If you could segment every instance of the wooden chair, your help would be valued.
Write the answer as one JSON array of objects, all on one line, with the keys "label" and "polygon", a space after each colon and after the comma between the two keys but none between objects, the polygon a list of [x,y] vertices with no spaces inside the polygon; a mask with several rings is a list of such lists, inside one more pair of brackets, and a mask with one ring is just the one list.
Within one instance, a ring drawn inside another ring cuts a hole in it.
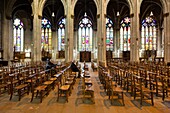
[{"label": "wooden chair", "polygon": [[10,96],[11,94],[10,99],[11,101],[13,94],[15,91],[15,89],[18,93],[19,99],[19,102],[21,98],[25,93],[29,94],[29,86],[26,82],[26,78],[24,74],[23,76],[23,73],[16,73],[9,75],[10,77]]},{"label": "wooden chair", "polygon": [[82,80],[82,85],[83,97],[83,101],[84,103],[86,98],[90,98],[93,103],[95,103],[94,98],[94,88],[92,84],[92,82],[90,78],[85,78],[83,75]]},{"label": "wooden chair", "polygon": [[135,100],[137,96],[139,96],[141,101],[140,102],[141,106],[142,105],[144,97],[146,97],[146,99],[151,99],[152,106],[153,104],[154,106],[153,95],[153,91],[151,89],[147,88],[145,88],[144,83],[144,81],[142,77],[135,75],[133,75],[134,89],[134,98]]},{"label": "wooden chair", "polygon": [[162,100],[164,101],[166,97],[168,97],[170,90],[170,77],[169,76],[166,76],[162,77],[163,90],[162,94],[163,92]]},{"label": "wooden chair", "polygon": [[113,102],[114,96],[118,96],[119,99],[119,95],[120,96],[122,100],[122,104],[124,105],[124,93],[121,87],[117,85],[117,83],[112,80],[114,79],[110,79],[109,82],[109,87],[108,85],[109,89],[109,93],[110,91],[109,96],[110,101],[111,99],[111,104],[113,104]]},{"label": "wooden chair", "polygon": [[62,96],[62,94],[65,94],[67,103],[68,101],[69,92],[70,88],[70,85],[62,85],[61,82],[59,82],[58,87],[58,96],[57,101],[58,101],[60,96]]},{"label": "wooden chair", "polygon": [[31,102],[33,101],[34,95],[36,92],[36,97],[40,96],[38,97],[40,97],[40,101],[42,104],[42,100],[44,96],[48,94],[47,85],[42,84],[45,82],[45,74],[43,71],[42,73],[36,74],[35,73],[32,77],[31,75],[31,83],[32,89],[31,87],[32,91],[32,95]]},{"label": "wooden chair", "polygon": [[93,71],[97,71],[97,67],[93,61],[91,63],[91,67]]},{"label": "wooden chair", "polygon": [[64,75],[64,71],[67,71],[65,70],[61,73],[63,73],[61,76],[61,78],[59,82],[58,83],[58,95],[57,102],[59,99],[59,97],[65,95],[66,97],[66,102],[68,102],[68,96],[70,95],[70,91],[71,89],[69,84],[66,85],[65,82],[66,80]]},{"label": "wooden chair", "polygon": [[9,87],[8,86],[8,76],[4,73],[6,72],[4,72],[0,74],[0,96],[1,94],[1,89],[4,89],[5,92]]}]

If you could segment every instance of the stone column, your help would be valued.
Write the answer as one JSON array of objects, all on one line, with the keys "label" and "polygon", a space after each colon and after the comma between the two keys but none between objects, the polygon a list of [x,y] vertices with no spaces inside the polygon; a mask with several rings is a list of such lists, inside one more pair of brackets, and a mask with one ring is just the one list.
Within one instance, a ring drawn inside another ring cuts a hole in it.
[{"label": "stone column", "polygon": [[162,50],[161,46],[162,36],[162,32],[161,28],[158,28],[158,32],[157,43],[157,56],[155,57],[161,57],[162,56],[162,52],[161,54]]},{"label": "stone column", "polygon": [[97,20],[97,41],[96,39],[97,43],[97,61],[98,59],[97,63],[98,62],[102,60],[102,55],[101,57],[102,53],[102,49],[101,36],[101,31],[100,33],[101,28],[100,21],[101,21],[100,17],[101,19],[100,14],[98,14],[97,17],[98,17]]},{"label": "stone column", "polygon": [[[120,30],[116,25],[116,28],[114,30],[114,52],[116,56],[116,58],[119,57],[119,51],[118,53],[120,46]],[[119,24],[119,23],[118,22],[118,24]]]},{"label": "stone column", "polygon": [[106,5],[105,1],[101,0],[100,3],[100,15],[97,21],[97,24],[98,28],[97,26],[98,30],[97,28],[98,32],[98,39],[99,37],[98,43],[99,47],[98,48],[98,57],[99,59],[97,60],[105,62],[105,66],[106,64],[106,8],[105,3]]},{"label": "stone column", "polygon": [[98,47],[97,42],[97,34],[96,30],[93,30],[93,38],[92,36],[93,40],[93,47],[94,55],[94,59],[97,59],[97,45]]},{"label": "stone column", "polygon": [[170,26],[169,28],[170,25],[169,20],[170,22],[170,18],[169,13],[165,13],[167,14],[164,14],[164,59],[166,63],[169,62],[170,62],[170,37],[169,39],[170,35],[170,31],[169,33]]},{"label": "stone column", "polygon": [[74,60],[77,60],[78,50],[78,30],[75,30],[74,33],[74,40],[75,44],[74,42],[73,56]]},{"label": "stone column", "polygon": [[53,61],[56,61],[57,56],[55,55],[57,55],[58,47],[58,34],[57,29],[56,31],[52,31],[52,57]]},{"label": "stone column", "polygon": [[140,4],[140,3],[136,1],[134,1],[134,13],[130,15],[131,17],[131,37],[130,52],[130,61],[133,62],[138,62],[139,60],[139,46],[140,32],[139,25],[140,27],[139,20],[140,6],[139,8]]},{"label": "stone column", "polygon": [[68,1],[67,2],[67,11],[66,26],[66,44],[65,53],[65,57],[66,63],[68,61],[72,61],[73,59],[73,52],[74,44],[73,46],[74,42],[73,43],[74,40],[73,35],[74,37],[73,23],[74,17],[72,13],[71,15],[72,10],[71,12],[72,6],[71,4],[70,6],[71,2],[70,0]]},{"label": "stone column", "polygon": [[30,28],[26,28],[24,34],[24,51],[30,51],[31,53],[31,49],[32,37],[32,30],[31,32]]},{"label": "stone column", "polygon": [[41,61],[41,55],[42,57],[41,52],[41,23],[42,17],[40,16],[36,13],[34,14],[33,23],[33,40],[32,55],[32,60],[35,61]]},{"label": "stone column", "polygon": [[2,44],[3,48],[3,56],[4,60],[8,60],[9,61],[13,59],[14,52],[13,49],[14,51],[13,38],[13,24],[12,19],[6,19],[4,15],[3,18],[4,16],[2,24],[3,26],[2,25],[3,30],[2,34],[3,40]]}]

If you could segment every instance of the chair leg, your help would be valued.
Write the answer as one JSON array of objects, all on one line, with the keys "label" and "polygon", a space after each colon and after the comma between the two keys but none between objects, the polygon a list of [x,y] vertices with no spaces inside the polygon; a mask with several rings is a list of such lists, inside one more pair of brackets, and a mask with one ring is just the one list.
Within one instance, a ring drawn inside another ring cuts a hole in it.
[{"label": "chair leg", "polygon": [[122,101],[124,107],[124,96],[122,91]]},{"label": "chair leg", "polygon": [[58,93],[57,102],[59,100],[59,96],[60,90],[58,88]]},{"label": "chair leg", "polygon": [[32,95],[31,102],[33,101],[34,95],[34,91],[32,91]]},{"label": "chair leg", "polygon": [[18,89],[19,100],[20,102],[21,96],[21,89]]},{"label": "chair leg", "polygon": [[42,104],[43,92],[43,91],[40,91],[40,101]]},{"label": "chair leg", "polygon": [[154,105],[153,96],[153,92],[151,92],[151,97],[152,107]]},{"label": "chair leg", "polygon": [[10,94],[10,100],[11,100],[13,95],[13,91],[11,91]]},{"label": "chair leg", "polygon": [[66,100],[68,103],[68,98],[69,94],[68,93],[70,92],[66,91]]}]

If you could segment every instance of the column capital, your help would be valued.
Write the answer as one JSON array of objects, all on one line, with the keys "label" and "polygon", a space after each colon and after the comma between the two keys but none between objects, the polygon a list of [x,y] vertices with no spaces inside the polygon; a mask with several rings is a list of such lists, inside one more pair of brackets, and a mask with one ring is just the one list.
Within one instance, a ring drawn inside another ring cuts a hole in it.
[{"label": "column capital", "polygon": [[130,16],[130,18],[133,18],[134,17],[134,13],[131,13]]},{"label": "column capital", "polygon": [[163,14],[164,17],[168,17],[169,16],[169,12]]},{"label": "column capital", "polygon": [[74,19],[74,15],[71,15],[71,19]]},{"label": "column capital", "polygon": [[100,18],[100,14],[97,14],[97,19]]},{"label": "column capital", "polygon": [[12,16],[10,15],[6,15],[6,19],[9,20],[13,19],[12,18]]}]

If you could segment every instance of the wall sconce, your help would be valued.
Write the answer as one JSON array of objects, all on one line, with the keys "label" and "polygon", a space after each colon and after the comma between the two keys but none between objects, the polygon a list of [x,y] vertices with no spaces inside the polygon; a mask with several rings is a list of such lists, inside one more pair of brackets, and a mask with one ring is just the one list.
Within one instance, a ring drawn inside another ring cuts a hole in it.
[{"label": "wall sconce", "polygon": [[132,43],[132,47],[133,46],[136,44]]},{"label": "wall sconce", "polygon": [[98,46],[103,46],[103,44],[102,43],[98,43]]}]

